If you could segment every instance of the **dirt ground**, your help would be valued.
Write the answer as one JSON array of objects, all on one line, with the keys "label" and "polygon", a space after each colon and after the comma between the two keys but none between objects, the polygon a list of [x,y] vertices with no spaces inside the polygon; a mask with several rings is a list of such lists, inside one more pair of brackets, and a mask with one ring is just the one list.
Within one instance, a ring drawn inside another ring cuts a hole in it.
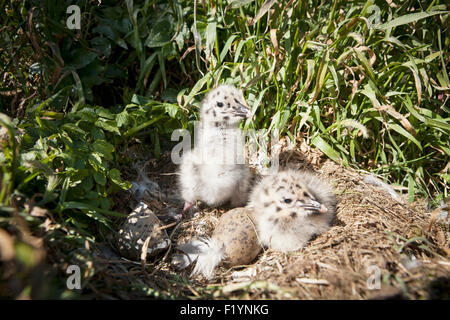
[{"label": "dirt ground", "polygon": [[[280,166],[312,170],[331,183],[338,199],[337,213],[332,229],[313,239],[303,249],[287,254],[266,250],[259,254],[251,265],[237,267],[230,269],[219,267],[213,280],[207,281],[200,277],[190,278],[190,268],[179,272],[170,265],[171,255],[176,252],[176,245],[195,237],[210,235],[221,214],[230,208],[224,207],[212,209],[200,206],[199,212],[190,215],[180,223],[168,222],[167,231],[172,243],[168,250],[143,262],[129,260],[119,256],[112,242],[102,244],[95,248],[96,253],[94,263],[97,273],[90,283],[90,287],[98,298],[147,298],[230,299],[440,299],[450,299],[450,232],[448,215],[449,203],[429,213],[423,200],[411,204],[405,199],[393,193],[392,189],[371,183],[363,172],[344,167],[324,158],[323,154],[303,143],[292,149],[284,147],[280,155]],[[144,200],[157,216],[164,217],[168,211],[181,210],[182,204],[177,198],[177,167],[171,162],[169,153],[157,160],[144,162],[146,177],[159,185],[161,197],[148,194]],[[122,210],[130,212],[137,202],[130,193],[122,193],[118,199],[122,204]],[[128,173],[130,180],[137,177],[136,171],[131,167]]]}]

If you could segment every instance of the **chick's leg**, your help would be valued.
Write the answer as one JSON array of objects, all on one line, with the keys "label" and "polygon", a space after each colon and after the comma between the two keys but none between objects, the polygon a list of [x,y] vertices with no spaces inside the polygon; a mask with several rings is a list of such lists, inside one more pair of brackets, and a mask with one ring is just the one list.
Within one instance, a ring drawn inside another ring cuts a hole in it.
[{"label": "chick's leg", "polygon": [[190,202],[186,201],[184,205],[183,211],[182,212],[182,216],[184,216],[189,209],[192,208],[192,207],[194,204],[193,200],[192,202]]}]

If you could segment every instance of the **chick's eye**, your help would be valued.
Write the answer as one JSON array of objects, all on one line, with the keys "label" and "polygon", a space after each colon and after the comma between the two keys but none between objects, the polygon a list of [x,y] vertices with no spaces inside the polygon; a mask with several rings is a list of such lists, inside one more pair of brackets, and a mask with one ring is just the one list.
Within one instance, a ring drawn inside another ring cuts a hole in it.
[{"label": "chick's eye", "polygon": [[220,108],[223,107],[223,103],[221,102],[217,102],[217,106]]},{"label": "chick's eye", "polygon": [[284,202],[288,204],[292,202],[292,200],[288,198],[289,199],[284,199]]}]

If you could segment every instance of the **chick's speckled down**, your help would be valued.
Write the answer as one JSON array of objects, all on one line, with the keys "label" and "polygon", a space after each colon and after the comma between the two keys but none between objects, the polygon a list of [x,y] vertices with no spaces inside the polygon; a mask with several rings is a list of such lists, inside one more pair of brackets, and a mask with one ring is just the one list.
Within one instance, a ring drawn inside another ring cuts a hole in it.
[{"label": "chick's speckled down", "polygon": [[245,265],[251,262],[258,254],[262,248],[259,243],[254,224],[252,220],[252,211],[246,208],[235,208],[222,215],[219,222],[214,231],[212,238],[220,241],[223,245],[225,256],[224,263],[229,266]]}]

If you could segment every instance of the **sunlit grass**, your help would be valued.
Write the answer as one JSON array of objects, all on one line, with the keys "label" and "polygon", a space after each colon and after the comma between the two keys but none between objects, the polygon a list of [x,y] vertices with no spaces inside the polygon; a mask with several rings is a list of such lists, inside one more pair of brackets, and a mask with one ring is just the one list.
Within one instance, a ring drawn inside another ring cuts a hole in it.
[{"label": "sunlit grass", "polygon": [[231,81],[245,89],[256,116],[250,127],[275,129],[294,140],[299,132],[306,132],[310,142],[332,159],[344,164],[367,169],[383,176],[392,183],[407,187],[411,201],[417,193],[432,199],[449,196],[448,157],[450,153],[450,138],[449,109],[446,105],[450,85],[447,74],[448,53],[445,45],[449,40],[443,29],[448,18],[445,5],[434,2],[423,8],[424,3],[408,1],[397,4],[352,1],[316,2],[291,2],[280,5],[272,1],[259,1],[240,6],[245,1],[228,1],[238,9],[233,10],[228,3],[218,1],[215,7],[197,7],[197,29],[200,33],[201,45],[197,45],[201,63],[195,67],[203,74],[187,97],[187,101],[196,93],[223,81]]}]

